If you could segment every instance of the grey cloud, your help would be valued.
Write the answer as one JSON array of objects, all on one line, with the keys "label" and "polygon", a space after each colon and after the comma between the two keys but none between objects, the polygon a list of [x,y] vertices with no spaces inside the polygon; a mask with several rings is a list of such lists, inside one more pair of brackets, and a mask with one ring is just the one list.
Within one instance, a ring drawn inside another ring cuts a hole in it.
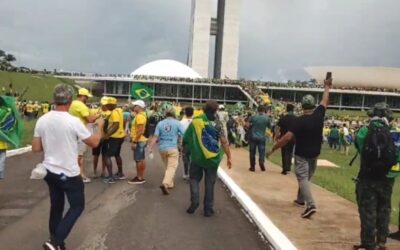
[{"label": "grey cloud", "polygon": [[[186,62],[188,48],[191,0],[106,0],[67,1],[41,0],[42,1],[20,0],[11,1],[0,0],[0,48],[13,53],[17,56],[19,64],[40,69],[45,68],[49,69],[58,68],[89,72],[114,73],[128,73],[143,64],[153,60],[167,58]],[[323,65],[400,66],[400,53],[397,47],[400,42],[400,17],[397,12],[400,6],[397,0],[335,0],[242,0],[240,54],[240,66],[239,73],[241,78],[272,80],[305,79],[309,78],[304,71],[304,67],[314,65]]]}]

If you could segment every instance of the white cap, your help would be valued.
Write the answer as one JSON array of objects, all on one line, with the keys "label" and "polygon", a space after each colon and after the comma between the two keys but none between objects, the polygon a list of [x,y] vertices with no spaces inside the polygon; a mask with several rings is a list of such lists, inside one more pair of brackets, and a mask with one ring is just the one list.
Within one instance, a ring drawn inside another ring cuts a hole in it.
[{"label": "white cap", "polygon": [[142,108],[145,108],[146,105],[145,105],[144,101],[140,100],[135,100],[137,101],[133,101],[131,104],[134,106],[138,106]]},{"label": "white cap", "polygon": [[219,105],[219,109],[224,109],[225,108],[224,105],[220,104],[222,105]]}]

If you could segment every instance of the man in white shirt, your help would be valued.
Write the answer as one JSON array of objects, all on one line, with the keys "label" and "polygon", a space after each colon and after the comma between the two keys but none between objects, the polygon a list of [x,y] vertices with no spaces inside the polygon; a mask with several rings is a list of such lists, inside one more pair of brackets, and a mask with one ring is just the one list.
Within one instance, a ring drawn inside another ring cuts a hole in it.
[{"label": "man in white shirt", "polygon": [[[101,132],[104,122],[99,119],[97,123],[98,127],[96,132],[92,135],[79,119],[69,114],[68,111],[72,101],[73,93],[73,88],[65,84],[60,84],[55,87],[53,96],[56,106],[55,110],[48,113],[39,118],[36,124],[32,145],[32,152],[44,152],[44,158],[43,164],[47,170],[47,174],[44,179],[49,187],[49,191],[51,204],[49,224],[50,240],[44,243],[43,248],[49,250],[60,250],[65,249],[64,241],[84,209],[85,202],[84,193],[84,186],[77,159],[78,157],[78,141],[80,140],[91,147],[95,147],[99,144],[101,137]],[[68,212],[64,215],[65,196],[67,196],[69,207]]]},{"label": "man in white shirt", "polygon": [[227,111],[225,111],[225,109],[224,105],[219,105],[219,110],[218,108],[217,114],[219,119],[223,125],[224,134],[227,139],[228,132],[227,134],[227,123],[229,119],[229,115]]},{"label": "man in white shirt", "polygon": [[[190,153],[189,148],[185,145],[184,145],[182,141],[182,149],[181,149],[183,165],[184,165],[184,170],[183,179],[185,180],[189,180],[189,176],[190,158]],[[191,123],[192,122],[192,118],[194,111],[193,107],[186,107],[184,110],[185,116],[180,122],[184,129],[186,132],[186,130]]]}]

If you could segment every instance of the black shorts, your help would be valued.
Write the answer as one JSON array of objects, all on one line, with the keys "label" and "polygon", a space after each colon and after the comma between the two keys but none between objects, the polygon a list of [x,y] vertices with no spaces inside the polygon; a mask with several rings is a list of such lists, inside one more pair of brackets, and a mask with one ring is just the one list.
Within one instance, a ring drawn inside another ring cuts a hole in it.
[{"label": "black shorts", "polygon": [[98,155],[102,154],[102,149],[104,142],[105,141],[101,141],[97,147],[92,149],[92,155],[95,156],[100,156]]},{"label": "black shorts", "polygon": [[107,157],[115,157],[120,156],[121,147],[124,141],[124,138],[109,138],[109,139],[103,142],[105,144],[103,148],[102,149],[102,154]]}]

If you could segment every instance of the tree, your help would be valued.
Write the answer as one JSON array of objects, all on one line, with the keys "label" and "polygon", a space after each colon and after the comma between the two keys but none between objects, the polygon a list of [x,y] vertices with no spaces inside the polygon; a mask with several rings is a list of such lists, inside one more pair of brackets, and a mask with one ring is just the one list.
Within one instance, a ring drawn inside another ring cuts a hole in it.
[{"label": "tree", "polygon": [[0,49],[0,57],[4,57],[6,54],[4,51]]},{"label": "tree", "polygon": [[9,62],[10,63],[16,61],[16,59],[14,55],[10,54],[6,54],[5,57],[5,61]]}]

